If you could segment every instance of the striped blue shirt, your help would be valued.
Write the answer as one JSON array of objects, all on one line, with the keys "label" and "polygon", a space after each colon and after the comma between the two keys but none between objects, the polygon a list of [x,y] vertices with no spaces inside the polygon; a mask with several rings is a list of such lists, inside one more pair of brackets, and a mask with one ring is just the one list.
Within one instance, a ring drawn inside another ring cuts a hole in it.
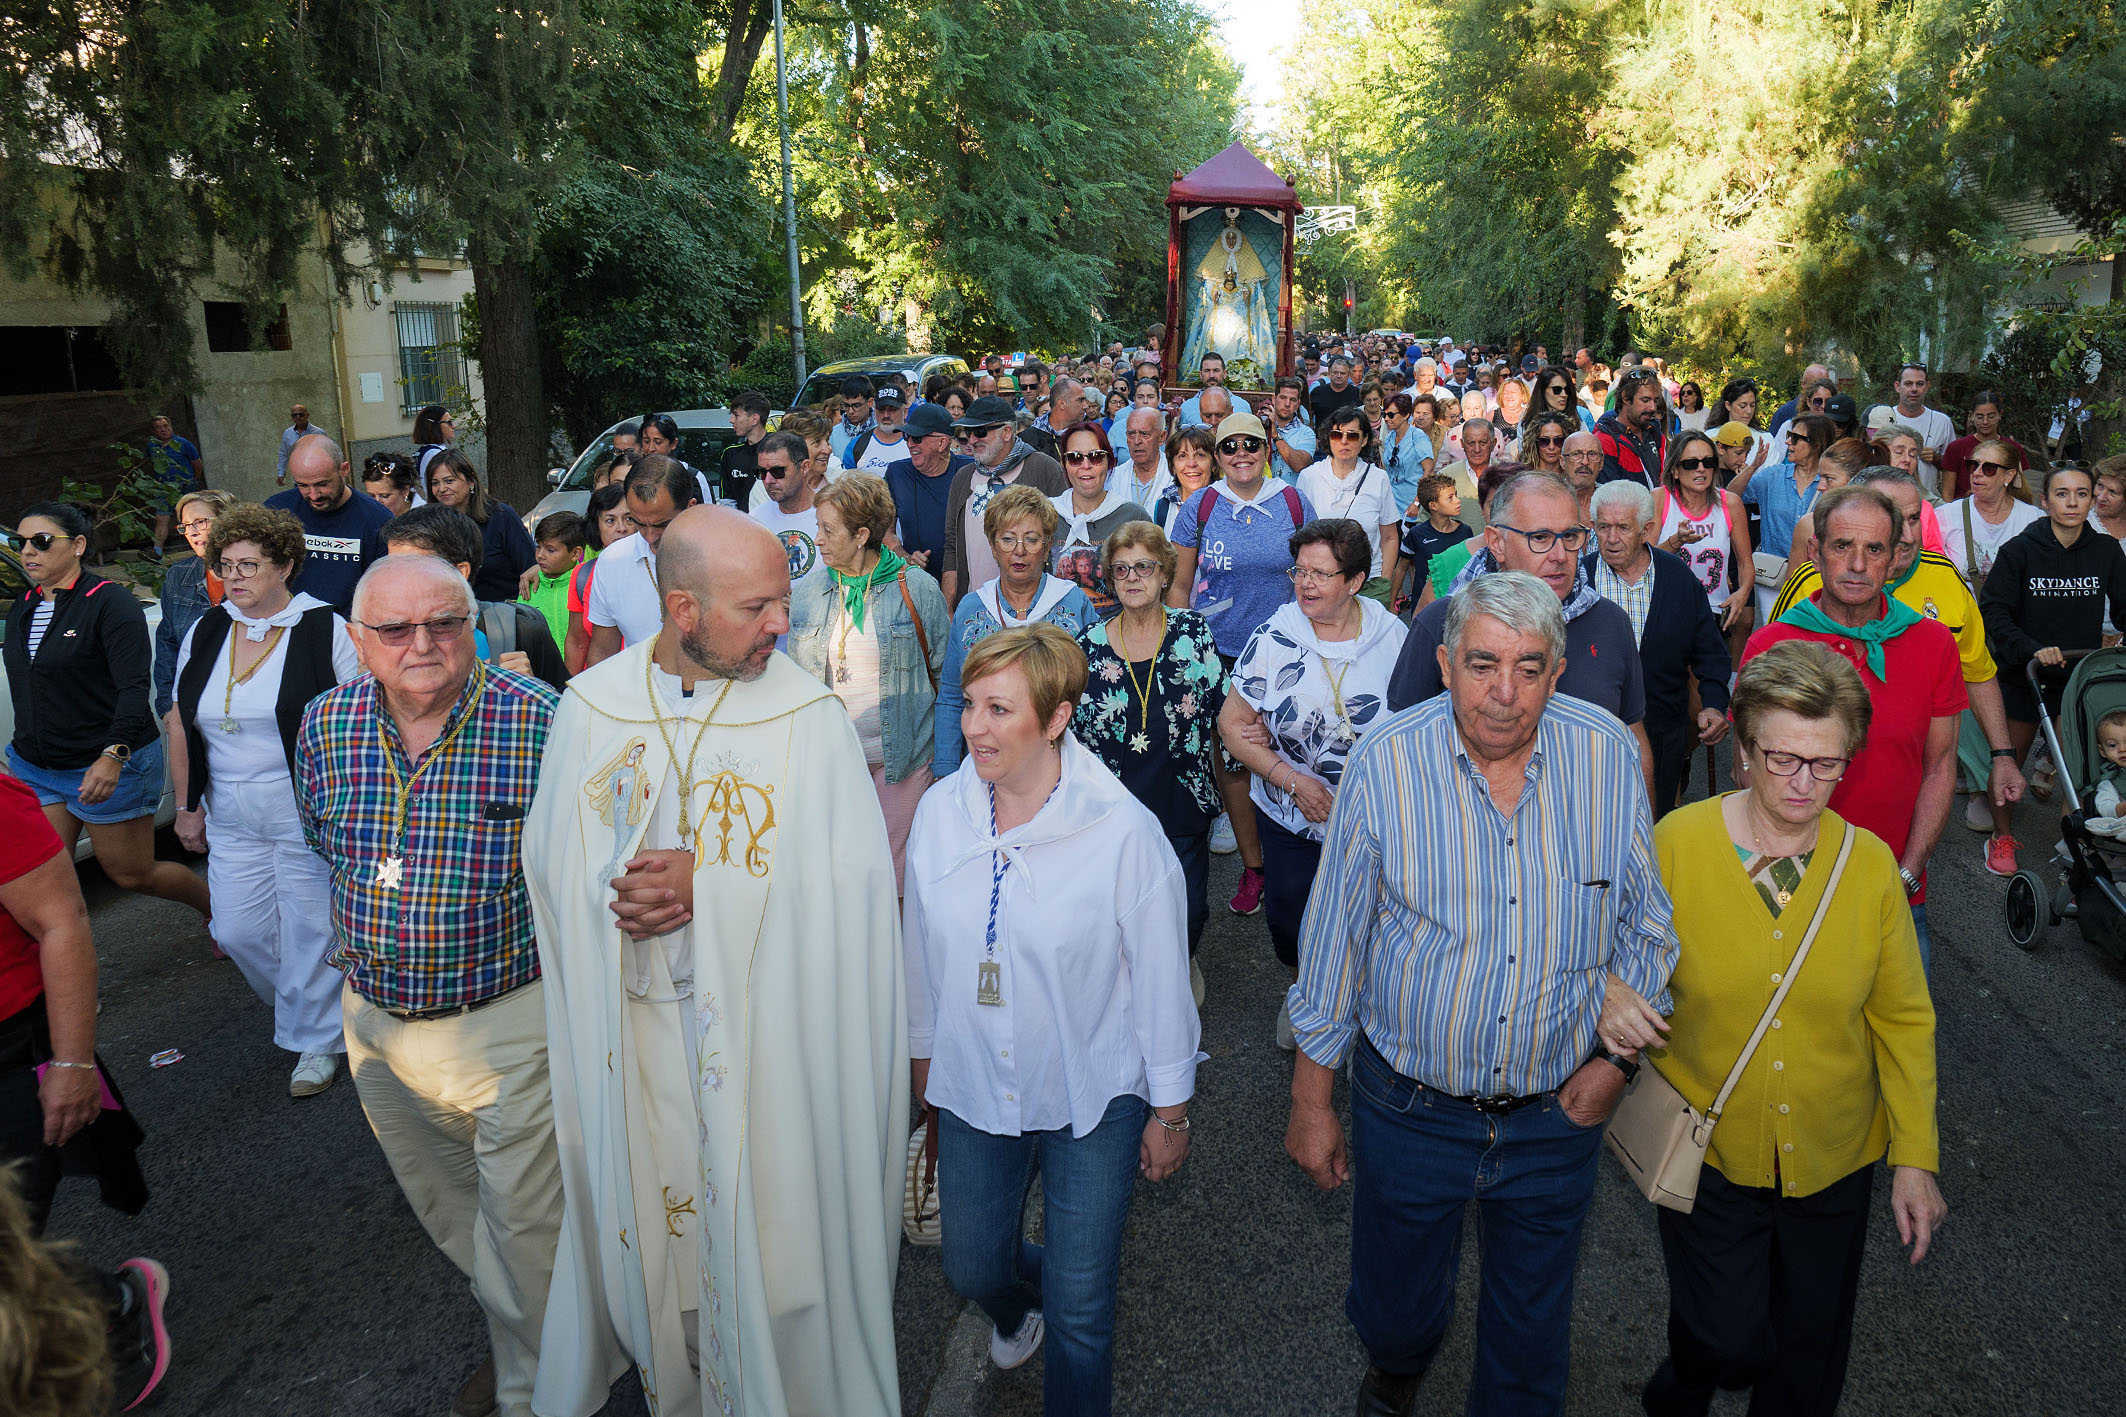
[{"label": "striped blue shirt", "polygon": [[1339,1067],[1362,1031],[1398,1073],[1456,1096],[1526,1095],[1555,1089],[1592,1054],[1607,975],[1613,973],[1666,1013],[1666,983],[1679,954],[1668,899],[1653,856],[1651,817],[1635,740],[1614,716],[1571,696],[1554,695],[1543,714],[1521,797],[1502,815],[1455,728],[1451,694],[1441,694],[1374,727],[1351,754],[1329,822],[1326,846],[1301,929],[1300,974],[1288,1003],[1301,1050],[1322,1066]]}]

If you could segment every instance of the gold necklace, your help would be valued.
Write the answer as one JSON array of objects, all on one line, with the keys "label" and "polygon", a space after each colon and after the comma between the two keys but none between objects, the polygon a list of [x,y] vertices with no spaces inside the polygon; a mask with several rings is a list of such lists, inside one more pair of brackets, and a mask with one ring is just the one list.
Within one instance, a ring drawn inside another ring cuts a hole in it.
[{"label": "gold necklace", "polygon": [[223,733],[232,734],[239,732],[240,727],[232,712],[234,688],[249,682],[270,657],[284,631],[284,627],[273,626],[266,637],[264,648],[251,666],[239,675],[236,670],[237,653],[240,637],[236,632],[237,626],[232,622],[229,638],[229,670],[225,687],[224,712],[219,728]]},{"label": "gold necklace", "polygon": [[[679,780],[680,796],[680,812],[684,836],[694,837],[691,795],[698,785],[692,775],[700,747],[718,711],[737,681],[728,679],[698,729],[682,768],[672,734],[667,729],[660,698],[655,686],[656,646],[661,637],[662,631],[652,641],[645,663],[645,685],[654,722]],[[698,860],[700,854],[698,838],[694,843],[694,853]],[[676,720],[684,724],[683,711]]]},{"label": "gold necklace", "polygon": [[1167,608],[1162,604],[1160,608],[1160,630],[1154,645],[1144,681],[1140,684],[1122,634],[1122,621],[1119,615],[1111,625],[1110,640],[1140,701],[1140,731],[1137,742],[1141,742],[1143,747],[1132,746],[1136,752],[1149,751],[1149,690],[1156,682],[1157,659],[1168,628]]},{"label": "gold necklace", "polygon": [[395,889],[401,885],[404,837],[412,790],[424,773],[447,753],[475,714],[487,677],[485,665],[476,661],[472,677],[464,697],[464,709],[457,722],[439,742],[431,747],[411,773],[402,779],[385,727],[388,712],[378,713],[378,732],[381,755],[394,795],[392,827],[388,840],[386,857],[379,865],[374,884]]}]

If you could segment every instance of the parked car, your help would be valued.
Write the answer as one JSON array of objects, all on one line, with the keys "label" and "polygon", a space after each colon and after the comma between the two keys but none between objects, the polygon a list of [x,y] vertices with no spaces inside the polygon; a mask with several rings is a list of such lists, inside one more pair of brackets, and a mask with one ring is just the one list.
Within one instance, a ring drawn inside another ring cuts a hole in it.
[{"label": "parked car", "polygon": [[883,374],[897,372],[906,375],[917,397],[932,374],[944,374],[954,376],[967,372],[969,367],[965,359],[953,355],[904,353],[837,361],[820,367],[811,373],[788,406],[792,408],[809,407],[839,396],[841,381],[852,374],[862,374],[875,380]]},{"label": "parked car", "polygon": [[[30,590],[30,581],[21,564],[12,551],[0,545],[0,635],[4,635],[7,619]],[[7,691],[5,664],[0,664],[0,746],[12,740],[14,723],[11,695]],[[166,754],[163,788],[154,819],[157,827],[168,826],[174,819],[176,808],[173,788],[169,780]],[[138,588],[126,583],[142,601],[151,640],[160,624],[161,608],[158,600],[140,594]],[[88,833],[83,831],[77,840],[74,857],[77,861],[89,859],[93,854],[93,846]],[[94,568],[100,574],[110,575],[117,568],[103,566]],[[12,526],[0,529],[12,534]],[[113,574],[114,581],[124,579]]]},{"label": "parked car", "polygon": [[[539,520],[552,512],[566,510],[582,515],[588,507],[592,474],[611,458],[614,434],[639,428],[641,415],[619,421],[592,440],[567,468],[550,471],[548,481],[555,489],[522,516],[528,530],[535,529]],[[670,413],[679,430],[679,458],[707,476],[714,495],[721,499],[720,465],[723,452],[738,441],[726,407],[675,411]],[[768,422],[771,429],[782,415],[771,412]]]}]

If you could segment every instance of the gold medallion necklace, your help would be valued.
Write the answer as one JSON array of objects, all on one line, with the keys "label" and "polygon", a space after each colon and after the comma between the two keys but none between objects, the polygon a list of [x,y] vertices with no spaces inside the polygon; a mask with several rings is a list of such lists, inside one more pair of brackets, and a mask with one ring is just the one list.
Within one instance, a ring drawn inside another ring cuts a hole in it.
[{"label": "gold medallion necklace", "polygon": [[264,647],[259,656],[248,669],[239,674],[236,669],[238,645],[240,638],[232,624],[229,640],[229,670],[225,687],[224,710],[219,728],[222,733],[233,734],[241,729],[232,711],[234,689],[250,681],[271,656],[284,631],[284,627],[274,626],[266,637]]},{"label": "gold medallion necklace", "polygon": [[[645,658],[645,685],[653,718],[679,781],[682,837],[692,843],[696,857],[700,857],[699,844],[695,838],[691,796],[698,784],[692,775],[698,753],[717,712],[737,681],[729,678],[698,728],[683,767],[680,762],[672,732],[668,730],[654,679],[656,664],[656,647],[662,636],[661,632],[652,640],[649,653]],[[676,717],[676,723],[684,724],[684,712]]]},{"label": "gold medallion necklace", "polygon": [[[1145,745],[1134,750],[1142,752],[1149,750],[1149,690],[1156,684],[1157,661],[1168,627],[1167,608],[1162,604],[1160,608],[1160,630],[1153,647],[1146,677],[1140,684],[1122,634],[1122,621],[1119,615],[1110,627],[1110,641],[1140,702],[1140,733],[1137,741]],[[1123,726],[1126,730],[1126,712]]]}]

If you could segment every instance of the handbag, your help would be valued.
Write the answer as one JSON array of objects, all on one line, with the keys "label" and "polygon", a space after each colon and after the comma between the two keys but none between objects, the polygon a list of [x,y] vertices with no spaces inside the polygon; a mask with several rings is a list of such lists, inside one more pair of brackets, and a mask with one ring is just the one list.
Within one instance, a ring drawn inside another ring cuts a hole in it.
[{"label": "handbag", "polygon": [[1642,1065],[1622,1096],[1606,1133],[1605,1144],[1644,1196],[1657,1205],[1684,1213],[1692,1212],[1711,1135],[1753,1055],[1786,998],[1803,965],[1842,877],[1856,834],[1847,822],[1840,848],[1811,921],[1768,1006],[1743,1047],[1711,1107],[1701,1115],[1651,1062]]},{"label": "handbag", "polygon": [[1760,550],[1753,552],[1754,574],[1755,582],[1758,586],[1777,591],[1783,588],[1787,578],[1788,566],[1786,557]]},{"label": "handbag", "polygon": [[903,1232],[909,1243],[920,1246],[935,1246],[941,1243],[940,1210],[936,1178],[937,1156],[934,1141],[934,1117],[927,1117],[910,1136],[903,1202]]}]

